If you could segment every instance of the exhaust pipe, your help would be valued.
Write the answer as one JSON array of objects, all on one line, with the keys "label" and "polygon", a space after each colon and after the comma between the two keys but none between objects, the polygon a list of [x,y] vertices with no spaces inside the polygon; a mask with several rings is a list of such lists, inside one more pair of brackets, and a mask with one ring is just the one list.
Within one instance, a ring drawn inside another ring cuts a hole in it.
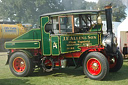
[{"label": "exhaust pipe", "polygon": [[109,6],[105,6],[106,19],[107,25],[107,33],[111,34],[112,32],[112,6],[110,4]]},{"label": "exhaust pipe", "polygon": [[107,6],[105,6],[105,9],[106,18],[107,26],[107,30],[108,36],[107,40],[111,41],[109,42],[107,42],[107,46],[106,46],[108,53],[113,54],[111,55],[116,54],[117,48],[116,43],[114,41],[114,37],[115,37],[113,33],[112,26],[112,8],[111,4]]}]

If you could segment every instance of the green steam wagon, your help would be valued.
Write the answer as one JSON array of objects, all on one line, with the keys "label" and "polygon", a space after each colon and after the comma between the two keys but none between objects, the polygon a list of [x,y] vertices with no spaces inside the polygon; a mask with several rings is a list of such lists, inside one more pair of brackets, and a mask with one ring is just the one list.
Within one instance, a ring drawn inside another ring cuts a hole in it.
[{"label": "green steam wagon", "polygon": [[[9,63],[9,66],[12,73],[17,76],[27,76],[31,74],[35,68],[35,67],[39,67],[43,69],[45,72],[49,72],[54,70],[56,68],[66,68],[66,66],[73,66],[76,68],[83,66],[83,72],[91,79],[97,80],[101,80],[105,78],[109,72],[109,71],[114,72],[118,71],[122,66],[123,62],[122,56],[120,52],[118,51],[116,38],[113,32],[112,31],[112,19],[111,15],[112,13],[112,9],[110,6],[106,6],[104,10],[81,10],[69,11],[50,13],[44,14],[40,16],[40,29],[33,29],[26,33],[16,38],[9,42],[5,42],[5,49],[9,49],[8,54],[8,59],[7,63]],[[101,15],[105,15],[106,17],[107,27],[107,31],[105,35],[102,29],[102,22],[100,18]]]}]

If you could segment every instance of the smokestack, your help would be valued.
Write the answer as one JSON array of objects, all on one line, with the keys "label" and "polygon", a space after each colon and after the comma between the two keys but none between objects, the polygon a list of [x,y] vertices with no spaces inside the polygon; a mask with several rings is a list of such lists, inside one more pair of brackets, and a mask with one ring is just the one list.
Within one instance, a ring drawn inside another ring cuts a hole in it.
[{"label": "smokestack", "polygon": [[107,25],[107,33],[112,33],[112,8],[111,3],[109,6],[105,6],[106,19]]}]

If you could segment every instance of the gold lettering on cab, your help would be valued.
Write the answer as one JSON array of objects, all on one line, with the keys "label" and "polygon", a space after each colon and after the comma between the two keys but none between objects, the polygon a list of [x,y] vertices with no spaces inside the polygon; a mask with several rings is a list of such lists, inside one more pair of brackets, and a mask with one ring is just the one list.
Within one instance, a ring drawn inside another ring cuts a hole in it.
[{"label": "gold lettering on cab", "polygon": [[96,39],[96,36],[88,36],[88,39]]},{"label": "gold lettering on cab", "polygon": [[63,37],[63,41],[68,41],[69,39],[69,37]]},{"label": "gold lettering on cab", "polygon": [[67,50],[74,50],[76,48],[72,47],[67,47]]},{"label": "gold lettering on cab", "polygon": [[95,36],[91,36],[93,35],[90,36],[91,35],[88,36],[67,36],[63,37],[63,41],[70,41],[81,40],[92,39],[96,39],[98,37]]},{"label": "gold lettering on cab", "polygon": [[69,43],[73,44],[77,42],[75,41],[69,41],[68,43]]}]

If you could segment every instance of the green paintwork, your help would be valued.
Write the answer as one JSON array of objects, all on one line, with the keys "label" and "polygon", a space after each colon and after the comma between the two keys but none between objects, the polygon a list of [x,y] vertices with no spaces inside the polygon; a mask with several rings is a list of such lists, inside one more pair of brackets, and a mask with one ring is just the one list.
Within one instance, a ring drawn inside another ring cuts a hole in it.
[{"label": "green paintwork", "polygon": [[[66,34],[54,35],[50,35],[50,33],[45,32],[45,26],[49,21],[49,17],[48,16],[42,17],[41,18],[41,29],[33,29],[18,37],[14,39],[10,42],[6,42],[5,44],[5,48],[8,49],[37,49],[41,48],[42,52],[43,55],[46,56],[54,55],[58,55],[65,53],[80,51],[80,50],[79,46],[80,47],[95,46],[99,44],[101,40],[98,38],[100,37],[97,33],[95,34],[90,33],[74,34]],[[98,31],[96,30],[101,31],[101,29],[102,25],[99,25],[95,26],[91,29],[89,30],[92,32],[96,31]]]},{"label": "green paintwork", "polygon": [[[48,22],[49,21],[49,17],[42,17],[41,19],[41,23],[42,39],[42,51],[44,56],[57,55],[59,55],[61,51],[61,53],[66,53],[80,51],[80,50],[79,46],[80,47],[95,46],[99,44],[99,35],[97,33],[95,34],[90,33],[89,35],[89,33],[85,34],[70,34],[60,35],[60,39],[59,41],[59,36],[51,36],[50,38],[50,33],[45,32],[45,26]],[[93,29],[96,29],[97,31],[97,27],[99,32],[100,30],[101,32],[101,25],[97,25],[99,26],[95,26],[92,30],[91,28],[91,31],[96,31]],[[58,47],[54,47],[54,41],[55,43],[57,46]],[[60,47],[59,45],[60,42]]]},{"label": "green paintwork", "polygon": [[60,42],[61,49],[61,53],[66,53],[80,51],[80,50],[79,46],[80,47],[95,46],[99,44],[99,35],[97,34],[76,34],[72,35],[64,35],[60,36],[60,40],[61,44]]},{"label": "green paintwork", "polygon": [[40,29],[33,29],[29,31],[18,37],[14,39],[10,42],[6,42],[5,44],[5,48],[8,49],[35,49],[40,48],[40,42],[38,41],[41,41],[41,34]]},{"label": "green paintwork", "polygon": [[5,45],[6,43],[5,48],[8,49],[36,49],[40,48],[40,42],[38,41],[25,41],[23,42],[19,41],[21,42],[16,41],[18,42],[14,41],[16,42],[10,41],[12,42],[6,42]]},{"label": "green paintwork", "polygon": [[100,24],[96,25],[89,30],[90,32],[94,32],[101,31],[102,26],[103,25]]},{"label": "green paintwork", "polygon": [[42,17],[41,20],[41,29],[42,35],[41,33],[42,38],[41,42],[42,40],[42,49],[43,55],[47,56],[51,55],[50,46],[50,33],[46,33],[45,30],[45,26],[48,22],[49,21],[49,17],[45,16],[47,17]]},{"label": "green paintwork", "polygon": [[52,48],[52,55],[59,55],[59,37],[57,36],[52,36],[51,39],[52,43],[51,41],[52,46],[51,44]]},{"label": "green paintwork", "polygon": [[41,40],[41,34],[40,29],[33,29],[20,36],[12,40],[12,41],[21,40]]}]

